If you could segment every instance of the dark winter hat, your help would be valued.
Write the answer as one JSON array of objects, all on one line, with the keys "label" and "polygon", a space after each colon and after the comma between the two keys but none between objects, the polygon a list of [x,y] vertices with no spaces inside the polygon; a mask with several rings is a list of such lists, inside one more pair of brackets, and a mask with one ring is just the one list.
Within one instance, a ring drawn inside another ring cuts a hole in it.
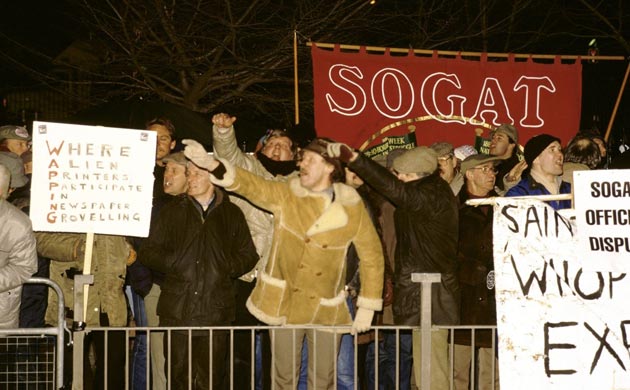
[{"label": "dark winter hat", "polygon": [[409,150],[394,160],[392,167],[395,171],[405,174],[408,173],[433,173],[437,168],[437,153],[431,148],[425,146],[421,146]]},{"label": "dark winter hat", "polygon": [[513,125],[509,124],[503,124],[493,130],[490,134],[492,135],[497,132],[502,133],[508,136],[512,141],[518,145],[518,134],[517,130]]},{"label": "dark winter hat", "polygon": [[10,125],[0,126],[0,141],[6,139],[15,139],[19,140],[30,141],[31,138],[26,128],[20,126]]},{"label": "dark winter hat", "polygon": [[524,148],[524,156],[527,164],[530,169],[533,162],[551,143],[556,142],[560,143],[560,139],[551,135],[547,134],[541,134],[531,138],[526,144]]},{"label": "dark winter hat", "polygon": [[15,154],[10,152],[0,152],[0,164],[4,166],[8,169],[11,174],[10,185],[11,188],[18,188],[22,187],[28,183],[28,179],[25,175],[24,166],[23,162],[21,158]]},{"label": "dark winter hat", "polygon": [[461,174],[465,174],[468,169],[474,168],[480,165],[491,161],[495,161],[500,160],[500,156],[495,156],[484,154],[476,154],[466,157],[461,164]]},{"label": "dark winter hat", "polygon": [[329,163],[334,166],[334,171],[332,175],[332,182],[345,182],[345,171],[340,160],[339,159],[328,156],[327,148],[329,143],[333,143],[336,141],[326,138],[314,138],[308,145],[303,148],[303,150],[307,150],[318,154],[323,157],[325,161]]}]

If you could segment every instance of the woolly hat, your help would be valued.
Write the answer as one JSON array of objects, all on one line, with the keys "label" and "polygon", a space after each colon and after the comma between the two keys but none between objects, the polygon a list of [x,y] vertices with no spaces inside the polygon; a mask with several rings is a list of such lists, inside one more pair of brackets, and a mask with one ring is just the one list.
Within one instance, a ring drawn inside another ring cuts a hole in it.
[{"label": "woolly hat", "polygon": [[524,148],[524,154],[525,160],[529,168],[531,168],[533,162],[551,143],[556,142],[560,143],[560,139],[551,135],[547,134],[541,134],[531,138],[526,144]]},{"label": "woolly hat", "polygon": [[28,183],[28,179],[25,175],[24,170],[24,165],[20,157],[13,153],[9,152],[0,152],[0,164],[5,166],[11,174],[10,183],[10,188],[18,188],[22,187]]},{"label": "woolly hat", "polygon": [[336,141],[326,138],[315,138],[306,146],[301,150],[307,150],[319,154],[327,162],[334,166],[334,171],[332,175],[332,182],[345,182],[345,171],[340,160],[336,158],[331,157],[328,155],[327,148],[329,143],[333,143]]},{"label": "woolly hat", "polygon": [[516,144],[518,144],[518,134],[517,130],[513,125],[509,124],[503,124],[493,130],[490,134],[492,135],[497,132],[502,133],[506,135]]},{"label": "woolly hat", "polygon": [[457,159],[461,161],[464,161],[467,157],[478,154],[477,150],[471,145],[463,145],[454,149],[454,154]]},{"label": "woolly hat", "polygon": [[395,159],[391,167],[396,171],[403,174],[412,173],[433,173],[437,168],[437,154],[432,148],[421,146],[409,150]]}]

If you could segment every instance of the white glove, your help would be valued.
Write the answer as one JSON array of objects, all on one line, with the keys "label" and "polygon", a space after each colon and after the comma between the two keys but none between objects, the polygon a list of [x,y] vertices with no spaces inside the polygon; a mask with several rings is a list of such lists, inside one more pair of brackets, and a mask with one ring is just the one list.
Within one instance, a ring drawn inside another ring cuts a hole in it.
[{"label": "white glove", "polygon": [[359,307],[356,314],[354,321],[352,325],[351,334],[354,335],[370,330],[374,314],[374,311],[372,310]]},{"label": "white glove", "polygon": [[201,144],[194,140],[190,139],[185,139],[181,142],[186,146],[184,150],[184,155],[196,165],[202,168],[206,169],[211,172],[219,165],[219,162],[212,156],[208,154]]}]

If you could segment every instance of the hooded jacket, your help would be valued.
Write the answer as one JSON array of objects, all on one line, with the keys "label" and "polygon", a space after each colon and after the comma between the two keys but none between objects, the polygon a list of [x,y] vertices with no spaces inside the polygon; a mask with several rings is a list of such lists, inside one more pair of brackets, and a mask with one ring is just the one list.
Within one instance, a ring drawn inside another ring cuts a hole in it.
[{"label": "hooded jacket", "polygon": [[271,325],[291,324],[296,325],[350,325],[352,321],[346,302],[345,280],[346,276],[346,254],[351,243],[355,246],[360,259],[359,268],[362,284],[357,306],[377,311],[382,309],[383,257],[380,241],[362,200],[354,189],[344,184],[338,183],[333,184],[333,200],[326,194],[311,191],[301,186],[299,179],[295,178],[285,182],[269,181],[234,166],[221,159],[226,171],[221,180],[213,178],[215,183],[246,198],[254,204],[273,213],[274,233],[268,262],[258,276],[257,283],[247,302],[247,307],[252,314],[261,321]]},{"label": "hooded jacket", "polygon": [[397,244],[395,249],[394,298],[393,309],[395,324],[416,326],[420,324],[420,285],[411,281],[411,273],[441,273],[441,283],[432,285],[432,323],[439,325],[457,325],[459,321],[459,286],[456,273],[456,261],[458,230],[458,208],[456,199],[448,183],[441,178],[437,172],[418,180],[405,183],[399,180],[385,168],[363,155],[359,155],[357,159],[349,164],[350,169],[360,175],[363,180],[388,199],[396,206],[394,217]]},{"label": "hooded jacket", "polygon": [[139,258],[142,263],[153,269],[165,274],[158,303],[157,312],[160,317],[160,325],[173,326],[205,326],[228,325],[234,320],[235,305],[234,292],[232,284],[233,280],[254,266],[258,257],[243,215],[239,208],[230,202],[225,192],[215,187],[215,197],[204,214],[194,199],[188,196],[177,198],[162,208],[148,238],[140,249]]},{"label": "hooded jacket", "polygon": [[0,329],[14,329],[19,327],[19,313],[22,285],[37,269],[37,260],[36,243],[30,221],[24,213],[5,200],[0,199],[0,248]]}]

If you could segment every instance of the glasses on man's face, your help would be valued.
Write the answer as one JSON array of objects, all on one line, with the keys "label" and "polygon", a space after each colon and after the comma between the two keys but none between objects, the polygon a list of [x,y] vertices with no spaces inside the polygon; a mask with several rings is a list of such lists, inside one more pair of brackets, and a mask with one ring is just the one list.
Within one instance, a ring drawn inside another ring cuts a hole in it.
[{"label": "glasses on man's face", "polygon": [[486,166],[484,167],[480,167],[468,168],[474,170],[479,170],[483,173],[486,174],[490,172],[494,173],[495,174],[497,173],[497,169],[494,167],[490,167]]}]

